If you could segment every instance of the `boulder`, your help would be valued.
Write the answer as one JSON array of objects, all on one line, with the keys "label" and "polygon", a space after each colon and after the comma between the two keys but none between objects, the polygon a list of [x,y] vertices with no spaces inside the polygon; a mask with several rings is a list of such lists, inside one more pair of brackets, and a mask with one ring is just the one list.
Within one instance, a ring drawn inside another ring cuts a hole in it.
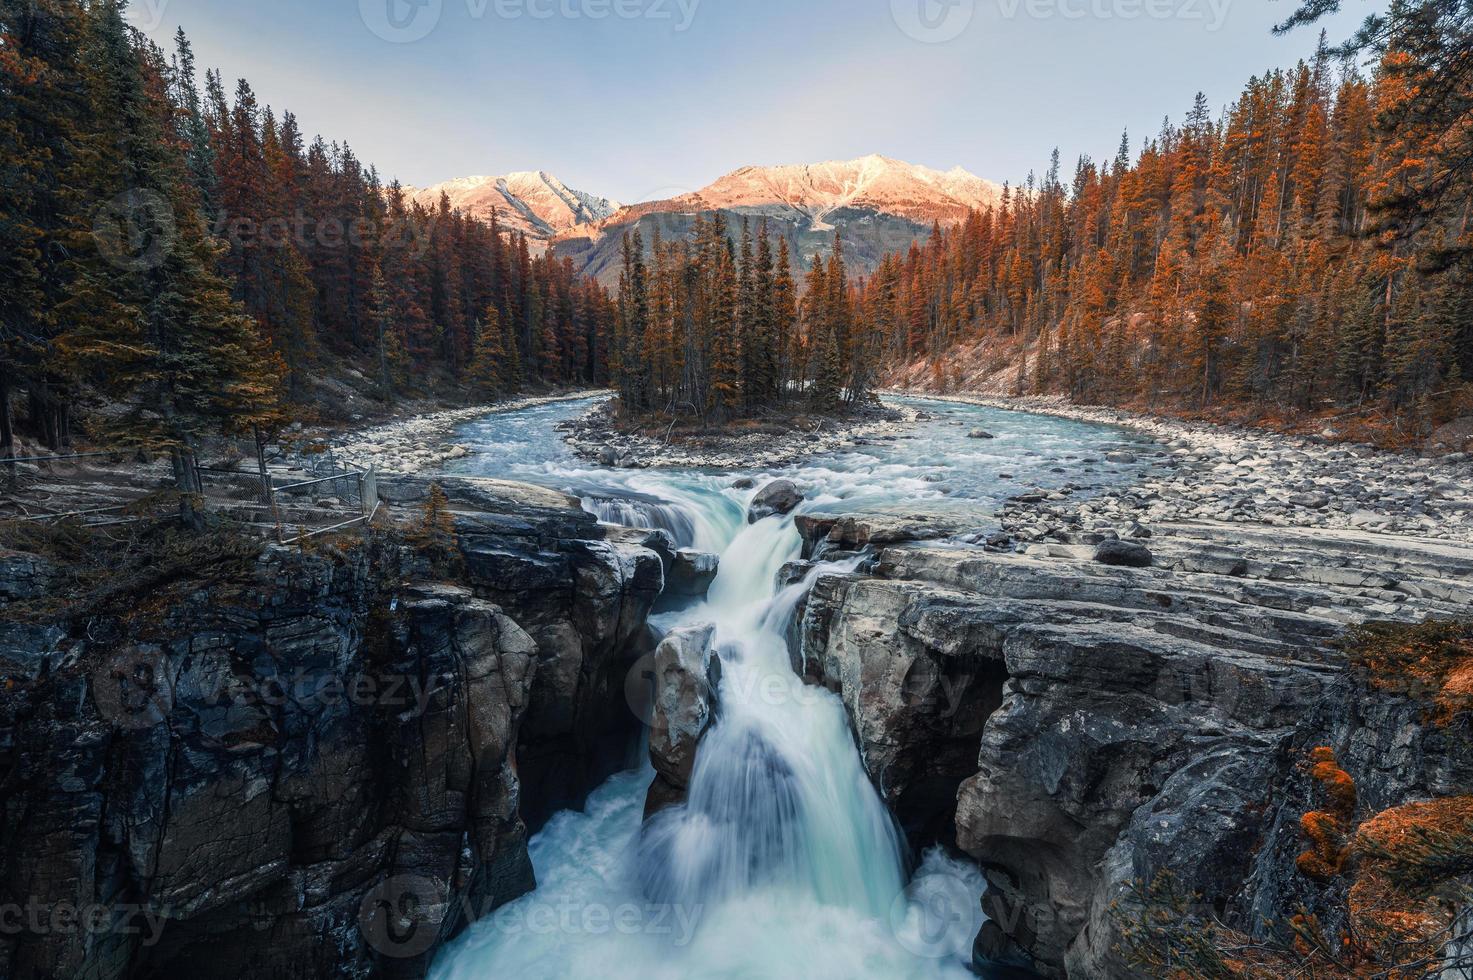
[{"label": "boulder", "polygon": [[968,438],[976,440],[992,440],[996,438],[993,434],[983,429],[973,429],[968,434]]},{"label": "boulder", "polygon": [[687,549],[676,552],[667,575],[665,595],[683,598],[705,598],[719,571],[720,560],[718,555]]},{"label": "boulder", "polygon": [[1151,551],[1143,545],[1123,540],[1105,540],[1097,546],[1094,553],[1094,561],[1101,564],[1134,568],[1145,568],[1152,566],[1153,558]]},{"label": "boulder", "polygon": [[767,484],[756,494],[749,508],[748,523],[755,523],[771,516],[789,514],[805,500],[804,495],[792,481],[784,479],[778,479]]},{"label": "boulder", "polygon": [[1430,452],[1443,452],[1464,453],[1473,451],[1473,416],[1453,420],[1435,430],[1427,442],[1426,447]]},{"label": "boulder", "polygon": [[647,796],[646,816],[685,800],[700,740],[715,720],[722,663],[711,646],[715,627],[707,626],[677,629],[664,638],[652,656],[638,664],[632,684],[649,683],[649,756],[657,774]]}]

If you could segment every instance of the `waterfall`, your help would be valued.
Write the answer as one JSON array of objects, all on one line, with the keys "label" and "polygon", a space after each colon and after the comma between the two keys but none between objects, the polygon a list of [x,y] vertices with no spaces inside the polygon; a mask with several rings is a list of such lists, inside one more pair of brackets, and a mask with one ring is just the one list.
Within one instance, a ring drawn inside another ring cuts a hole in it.
[{"label": "waterfall", "polygon": [[772,517],[745,529],[730,546],[706,607],[694,615],[714,622],[723,671],[719,693],[719,720],[701,742],[686,804],[659,813],[645,830],[640,846],[640,881],[651,900],[690,906],[725,901],[763,887],[793,889],[829,906],[849,907],[868,915],[881,916],[902,888],[902,848],[891,818],[863,770],[842,705],[834,695],[803,683],[792,671],[784,635],[794,606],[824,568],[816,569],[805,583],[774,594],[777,569],[799,554],[799,540],[791,518]]},{"label": "waterfall", "polygon": [[[796,608],[821,574],[853,570],[854,562],[816,567],[802,582],[779,590],[776,573],[801,550],[791,516],[747,524],[752,489],[737,490],[737,475],[701,471],[612,470],[573,459],[551,426],[588,408],[576,404],[504,414],[467,427],[458,439],[481,449],[456,465],[460,472],[540,483],[577,496],[604,523],[666,530],[679,546],[721,555],[721,568],[704,604],[665,616],[662,627],[711,623],[722,670],[716,721],[699,744],[686,803],[642,819],[652,768],[617,775],[592,795],[582,811],[558,814],[529,844],[538,889],[474,924],[436,959],[433,979],[626,977],[635,980],[835,978],[864,979],[970,977],[971,942],[982,925],[979,869],[932,850],[907,883],[897,830],[866,774],[843,705],[829,692],[802,683],[792,670],[785,639]],[[1137,467],[1109,462],[1099,450],[1126,437],[1116,430],[957,405],[925,405],[935,417],[896,440],[824,455],[780,472],[809,491],[800,512],[922,511],[971,517],[984,528],[999,504],[1024,486],[1082,493],[1133,477]],[[998,432],[996,441],[966,438],[975,424]]]},{"label": "waterfall", "polygon": [[[981,873],[935,852],[927,856],[912,887],[905,888],[902,843],[892,819],[866,775],[842,705],[835,695],[804,683],[792,670],[785,637],[796,608],[821,574],[853,570],[858,560],[816,566],[800,583],[777,589],[778,570],[801,553],[793,517],[771,517],[748,526],[745,495],[672,481],[661,498],[645,492],[636,499],[584,497],[585,507],[605,522],[662,526],[683,545],[712,547],[723,558],[706,603],[682,615],[685,623],[712,623],[723,668],[717,721],[700,742],[687,802],[641,821],[651,770],[618,776],[592,796],[585,812],[558,815],[531,845],[540,888],[476,924],[435,962],[434,980],[478,980],[498,976],[569,978],[604,976],[682,980],[689,977],[967,977],[971,941],[980,926]],[[930,927],[938,894],[951,914],[940,941]],[[595,912],[598,922],[624,917],[629,929],[588,925]]]}]

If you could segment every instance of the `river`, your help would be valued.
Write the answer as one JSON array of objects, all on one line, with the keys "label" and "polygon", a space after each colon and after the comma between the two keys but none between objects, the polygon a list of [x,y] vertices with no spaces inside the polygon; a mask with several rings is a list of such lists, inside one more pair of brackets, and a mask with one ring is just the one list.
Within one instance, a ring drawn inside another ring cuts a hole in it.
[{"label": "river", "polygon": [[[589,410],[593,402],[556,403],[492,416],[462,427],[455,440],[474,451],[453,472],[531,482],[575,494],[602,521],[669,530],[679,545],[721,555],[721,569],[704,604],[654,620],[660,628],[712,623],[723,668],[717,721],[701,742],[687,804],[641,820],[652,769],[619,774],[594,793],[583,811],[558,814],[530,843],[538,889],[476,924],[440,954],[431,973],[435,980],[570,978],[936,978],[970,976],[971,944],[981,924],[982,876],[976,867],[937,850],[912,857],[867,776],[841,703],[826,691],[804,685],[791,668],[784,637],[793,611],[818,574],[852,566],[820,566],[803,583],[778,589],[777,571],[801,551],[792,515],[747,524],[747,507],[756,489],[735,486],[746,476],[759,488],[772,477],[792,478],[808,494],[798,513],[900,511],[962,515],[981,532],[990,529],[999,503],[1025,489],[1073,487],[1076,495],[1132,480],[1138,467],[1106,462],[1106,452],[1142,443],[1123,430],[952,403],[909,401],[930,416],[894,438],[879,439],[774,472],[610,470],[576,459],[554,427]],[[970,438],[981,427],[995,438]]]}]

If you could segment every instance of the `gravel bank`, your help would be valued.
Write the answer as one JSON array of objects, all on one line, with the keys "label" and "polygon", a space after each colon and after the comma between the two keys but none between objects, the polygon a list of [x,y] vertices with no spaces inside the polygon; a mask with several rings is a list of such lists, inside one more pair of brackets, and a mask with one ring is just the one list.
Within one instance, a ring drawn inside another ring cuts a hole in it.
[{"label": "gravel bank", "polygon": [[1153,438],[1162,448],[1137,454],[1146,470],[1140,483],[1076,501],[1070,493],[1024,492],[1002,514],[1003,529],[1019,541],[1044,541],[1056,536],[1061,529],[1116,531],[1129,525],[1202,521],[1273,527],[1323,528],[1468,542],[1473,540],[1473,469],[1466,454],[1426,457],[1393,453],[1358,445],[1322,443],[1300,437],[1237,427],[1154,417],[1110,408],[1078,406],[1056,399],[1001,399],[985,397],[923,395],[930,398],[1127,427]]},{"label": "gravel bank", "polygon": [[607,466],[630,469],[659,468],[751,470],[773,469],[795,464],[809,457],[843,450],[858,445],[857,440],[901,433],[917,420],[917,410],[888,404],[851,419],[824,419],[812,428],[795,428],[781,434],[768,430],[703,438],[699,441],[667,442],[661,439],[618,431],[606,414],[607,405],[600,405],[583,417],[563,424],[564,439],[582,458]]}]

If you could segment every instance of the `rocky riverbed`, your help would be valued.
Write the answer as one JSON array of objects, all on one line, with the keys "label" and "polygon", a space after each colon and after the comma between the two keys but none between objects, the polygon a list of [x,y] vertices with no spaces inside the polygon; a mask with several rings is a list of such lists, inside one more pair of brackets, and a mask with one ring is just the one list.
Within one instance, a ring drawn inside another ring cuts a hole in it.
[{"label": "rocky riverbed", "polygon": [[[1075,499],[1084,482],[1047,492],[1024,487],[1000,516],[1004,532],[1022,544],[1056,540],[1063,533],[1094,530],[1103,533],[1162,522],[1207,521],[1233,525],[1340,529],[1457,541],[1473,541],[1473,464],[1465,453],[1425,456],[1392,453],[1360,445],[1334,444],[1270,432],[1151,417],[1115,409],[1077,406],[1055,399],[997,399],[968,396],[927,397],[1126,427],[1153,438],[1158,449],[1123,448],[1108,457],[1113,462],[1134,460],[1144,465],[1143,477],[1134,485],[1110,489],[1086,499]],[[1084,470],[1101,459],[1081,457],[1060,462]]]},{"label": "rocky riverbed", "polygon": [[581,458],[603,465],[625,469],[655,468],[761,470],[788,466],[815,455],[835,452],[863,444],[863,440],[899,435],[922,414],[909,407],[891,404],[867,408],[845,418],[823,417],[782,425],[761,426],[752,430],[732,429],[670,439],[622,431],[607,402],[563,426],[564,439]]},{"label": "rocky riverbed", "polygon": [[349,464],[365,467],[375,464],[381,473],[412,474],[432,470],[469,455],[471,450],[450,440],[456,426],[495,414],[515,411],[540,405],[591,398],[609,393],[601,390],[589,390],[554,395],[522,398],[486,405],[415,416],[346,434],[339,452]]}]

